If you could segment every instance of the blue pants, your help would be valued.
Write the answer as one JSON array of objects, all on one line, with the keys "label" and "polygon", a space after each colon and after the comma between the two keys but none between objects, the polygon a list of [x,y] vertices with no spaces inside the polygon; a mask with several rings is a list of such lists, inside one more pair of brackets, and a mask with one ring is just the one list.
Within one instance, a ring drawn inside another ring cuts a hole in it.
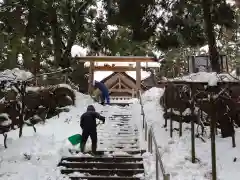
[{"label": "blue pants", "polygon": [[109,106],[110,102],[109,93],[107,92],[102,92],[102,100],[105,102],[106,99],[106,102]]}]

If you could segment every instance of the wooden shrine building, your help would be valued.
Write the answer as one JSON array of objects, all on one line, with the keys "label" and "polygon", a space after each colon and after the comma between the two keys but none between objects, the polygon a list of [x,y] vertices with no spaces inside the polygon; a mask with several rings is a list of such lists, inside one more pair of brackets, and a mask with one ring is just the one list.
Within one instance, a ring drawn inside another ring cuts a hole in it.
[{"label": "wooden shrine building", "polygon": [[[141,62],[157,62],[155,58],[153,57],[149,57],[127,56],[123,56],[125,57],[119,56],[87,56],[85,57],[76,57],[75,59],[80,62],[90,62],[89,71],[88,81],[89,83],[89,93],[92,93],[93,91],[92,83],[94,79],[94,71],[110,71],[114,72],[109,76],[102,80],[109,89],[110,93],[110,96],[120,96],[133,97],[137,97],[138,91],[142,91],[142,92],[146,90],[145,86],[141,83]],[[101,66],[94,66],[94,62],[131,62],[136,63],[136,67],[130,66],[117,66],[113,65],[111,66],[107,65]],[[136,79],[133,78],[126,73],[128,71],[135,71],[136,73]]]},{"label": "wooden shrine building", "polygon": [[[110,96],[113,97],[118,98],[116,97],[123,98],[136,98],[137,96],[136,88],[137,90],[138,88],[136,84],[136,80],[124,72],[115,72],[108,76],[101,81],[102,82],[106,85],[109,90]],[[138,89],[142,92],[146,91],[146,87],[141,83],[140,89]],[[100,93],[99,90],[98,93]]]}]

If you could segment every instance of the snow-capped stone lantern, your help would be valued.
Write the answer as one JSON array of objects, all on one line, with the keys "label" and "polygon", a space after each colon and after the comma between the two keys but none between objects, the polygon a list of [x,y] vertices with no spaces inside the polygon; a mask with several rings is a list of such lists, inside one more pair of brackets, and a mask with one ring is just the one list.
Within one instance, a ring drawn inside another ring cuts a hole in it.
[{"label": "snow-capped stone lantern", "polygon": [[[189,73],[206,72],[212,72],[212,70],[209,56],[207,55],[199,55],[197,56],[188,56],[188,71]],[[228,64],[226,55],[221,55],[219,56],[220,70],[222,72],[228,72]]]}]

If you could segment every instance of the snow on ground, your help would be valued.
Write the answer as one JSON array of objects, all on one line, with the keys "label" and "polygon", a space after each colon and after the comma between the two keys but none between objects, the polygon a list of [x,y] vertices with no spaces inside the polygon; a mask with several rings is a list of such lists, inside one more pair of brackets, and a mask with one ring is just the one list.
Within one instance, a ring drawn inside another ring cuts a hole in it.
[{"label": "snow on ground", "polygon": [[[163,111],[159,104],[159,99],[165,90],[161,89],[153,88],[143,94],[143,100],[146,119],[148,123],[149,127],[153,126],[154,133],[158,143],[159,149],[162,154],[163,161],[166,171],[171,174],[171,180],[207,180],[211,179],[211,143],[209,138],[205,136],[206,143],[199,139],[196,139],[196,157],[201,161],[195,164],[191,163],[191,136],[190,127],[187,123],[183,125],[183,135],[180,139],[177,131],[174,131],[174,136],[171,140],[170,136],[169,127],[168,125],[167,129],[163,128],[164,120],[163,116]],[[237,147],[232,149],[231,138],[223,139],[219,136],[216,137],[217,169],[217,174],[218,180],[238,180],[240,175],[240,149],[238,143],[240,140],[240,131],[238,128],[236,131],[236,139]],[[152,155],[146,154],[147,158],[148,169],[147,171],[149,172],[148,176],[154,179],[155,175],[155,159]],[[141,127],[141,121],[137,121],[141,118],[139,114],[137,118],[137,113],[141,106],[137,103],[131,106],[136,118],[136,122],[140,125],[137,126]],[[174,127],[178,128],[178,123],[174,123]],[[237,159],[235,163],[234,161],[235,157]]]},{"label": "snow on ground", "polygon": [[0,72],[0,81],[9,80],[17,80],[15,81],[21,80],[23,81],[33,77],[33,74],[31,72],[23,70],[20,70],[19,68],[15,68],[11,70],[8,69],[4,71]]},{"label": "snow on ground", "polygon": [[[84,111],[85,112],[88,105],[93,104],[98,112],[102,113],[106,118],[106,123],[98,128],[98,135],[99,139],[98,150],[114,150],[114,146],[118,141],[108,140],[110,136],[116,134],[116,129],[114,123],[110,121],[109,117],[113,114],[130,114],[131,110],[127,107],[109,106],[102,106],[96,103],[94,103],[90,96],[85,95],[76,92],[76,106],[70,107],[70,112],[62,112],[57,116],[50,119],[44,124],[40,124],[36,125],[37,133],[35,133],[31,127],[24,127],[23,132],[23,137],[18,138],[18,130],[9,132],[7,142],[8,148],[5,150],[3,143],[3,137],[0,135],[0,180],[63,180],[68,178],[60,174],[60,169],[56,167],[62,156],[71,156],[68,150],[70,148],[80,149],[78,146],[74,147],[68,142],[67,138],[74,134],[81,133],[80,122],[80,117]],[[89,140],[86,147],[86,151],[90,150],[91,146],[91,141]],[[124,152],[115,152],[122,155]],[[103,139],[103,144],[99,143]],[[80,152],[77,156],[82,156]]]},{"label": "snow on ground", "polygon": [[217,84],[217,82],[228,81],[238,81],[240,80],[238,76],[236,76],[236,74],[233,70],[233,72],[228,74],[226,73],[218,74],[215,72],[203,72],[193,73],[185,76],[177,77],[173,79],[169,79],[169,80],[173,80],[175,81],[180,80],[178,81],[197,82],[206,82],[211,86],[213,86]]},{"label": "snow on ground", "polygon": [[119,97],[115,96],[117,97],[112,96],[114,97],[110,97],[110,102],[114,104],[114,103],[118,104],[125,103],[130,103],[130,104],[138,100],[136,99],[138,98],[131,98],[127,96],[125,97],[123,96]]},{"label": "snow on ground", "polygon": [[[81,114],[86,111],[87,105],[92,104],[96,107],[97,111],[104,111],[103,114],[108,117],[106,110],[109,106],[104,107],[98,104],[93,103],[93,100],[88,96],[77,93],[77,97],[76,101],[77,103],[75,107],[70,107],[70,113],[64,112],[59,115],[48,120],[45,125],[36,125],[37,133],[35,133],[31,127],[24,127],[23,132],[23,137],[19,139],[18,136],[18,130],[12,131],[8,133],[8,137],[7,142],[8,147],[6,150],[3,145],[3,138],[4,137],[0,136],[0,179],[3,180],[51,180],[64,179],[64,178],[56,167],[61,157],[65,155],[70,155],[67,149],[71,146],[66,139],[70,136],[77,133],[81,133],[81,129],[79,123]],[[90,147],[90,142],[88,142],[87,149],[91,148]],[[114,110],[114,106],[112,109]]]},{"label": "snow on ground", "polygon": [[[0,179],[5,180],[17,180],[21,179],[26,180],[46,180],[67,179],[61,174],[56,166],[62,156],[70,155],[67,149],[72,146],[66,141],[67,137],[77,133],[82,133],[79,124],[81,114],[86,110],[87,105],[92,104],[96,107],[97,111],[103,111],[103,115],[107,117],[106,123],[109,116],[114,113],[125,114],[132,113],[133,118],[138,127],[140,133],[139,136],[142,140],[144,139],[144,134],[142,130],[142,119],[140,111],[140,106],[137,100],[133,104],[128,107],[122,108],[115,106],[103,106],[94,103],[90,97],[77,93],[76,106],[70,108],[70,113],[64,112],[59,115],[48,120],[45,125],[38,124],[36,134],[31,127],[24,127],[23,132],[23,137],[18,139],[18,130],[9,132],[7,141],[8,149],[4,149],[3,144],[3,137],[0,136]],[[201,161],[193,165],[191,162],[191,144],[190,129],[189,125],[184,124],[183,136],[179,139],[178,133],[174,130],[174,136],[171,140],[168,129],[163,128],[164,120],[162,116],[163,112],[159,104],[159,98],[163,93],[163,89],[153,88],[143,94],[144,109],[147,122],[149,127],[153,126],[154,133],[157,139],[159,149],[163,156],[162,157],[166,171],[171,174],[171,180],[206,180],[211,179],[211,151],[210,140],[205,136],[206,144],[199,139],[196,139],[196,156]],[[237,180],[240,175],[240,148],[237,146],[240,141],[240,130],[236,129],[236,138],[237,148],[231,148],[231,139],[223,139],[219,137],[216,138],[217,150],[217,170],[218,180]],[[155,158],[154,154],[146,153],[143,156],[145,167],[147,180],[155,180]],[[111,123],[107,123],[101,126],[101,131],[98,136],[107,137],[112,133],[107,131],[112,127]],[[100,145],[99,149],[108,149],[107,145],[111,146],[112,142],[106,142],[103,147]],[[143,149],[147,147],[146,142],[141,140],[140,144]],[[90,140],[87,145],[88,150],[90,147]],[[174,127],[178,127],[178,123],[174,123]],[[232,161],[236,158],[236,162]]]}]

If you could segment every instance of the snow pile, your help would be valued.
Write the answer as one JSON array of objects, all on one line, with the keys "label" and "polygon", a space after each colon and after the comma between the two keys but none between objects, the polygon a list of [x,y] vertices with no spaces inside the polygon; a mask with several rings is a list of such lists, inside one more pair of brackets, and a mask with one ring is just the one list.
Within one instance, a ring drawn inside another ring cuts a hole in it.
[{"label": "snow pile", "polygon": [[[37,133],[34,133],[32,127],[23,127],[23,137],[19,139],[18,136],[18,130],[10,131],[8,135],[7,143],[8,147],[7,149],[4,148],[3,143],[3,137],[0,135],[0,179],[4,180],[6,179],[17,180],[21,179],[28,180],[35,180],[39,179],[46,180],[67,179],[59,173],[59,168],[56,167],[61,157],[70,155],[68,151],[68,147],[72,147],[68,141],[67,142],[67,137],[77,133],[81,133],[81,129],[79,123],[81,114],[86,111],[86,107],[90,104],[93,104],[98,111],[102,111],[103,106],[94,103],[92,99],[88,96],[76,92],[76,106],[70,108],[70,113],[64,112],[60,113],[59,117],[56,116],[46,121],[46,125],[40,124],[36,124]],[[86,148],[90,148],[90,144],[88,144]]]},{"label": "snow pile", "polygon": [[28,180],[33,179],[45,179],[43,180],[52,179],[63,179],[63,178],[57,168],[56,165],[64,152],[62,150],[63,145],[60,141],[56,141],[55,135],[49,136],[45,136],[38,133],[32,136],[26,136],[18,140],[8,139],[9,149],[5,150],[1,146],[0,150],[1,158],[0,156],[1,166],[0,172],[2,180],[7,179],[15,180],[20,179]]},{"label": "snow pile", "polygon": [[177,77],[173,79],[170,80],[174,81],[178,81],[195,82],[205,82],[209,84],[209,86],[214,86],[219,82],[226,81],[224,82],[231,81],[237,81],[240,79],[233,74],[229,74],[225,73],[221,74],[217,74],[216,72],[199,72],[197,73],[193,73],[185,76],[179,77]]},{"label": "snow pile", "polygon": [[41,90],[45,88],[42,86],[43,87],[34,86],[30,87],[32,86],[27,86],[26,88],[26,92],[31,91],[36,92]]},{"label": "snow pile", "polygon": [[155,155],[154,157],[151,153],[147,152],[143,154],[143,160],[145,171],[145,179],[150,180],[156,180],[155,169],[155,165],[156,167],[155,163],[152,162],[155,162]]},{"label": "snow pile", "polygon": [[19,68],[15,68],[11,70],[8,69],[2,72],[0,72],[0,81],[6,81],[13,80],[20,81],[24,81],[28,79],[33,77],[33,74],[31,72],[23,70],[20,70]]},{"label": "snow pile", "polygon": [[89,49],[81,47],[82,46],[77,45],[73,45],[71,49],[71,53],[72,57],[79,57],[86,56],[89,50]]},{"label": "snow pile", "polygon": [[164,90],[159,88],[153,87],[155,88],[152,88],[147,91],[143,94],[142,99],[143,103],[147,102],[151,102],[152,103],[154,101],[159,100],[162,95],[163,95],[164,91]]},{"label": "snow pile", "polygon": [[219,78],[218,78],[216,73],[212,73],[209,75],[208,84],[210,86],[217,86],[217,84],[219,80]]},{"label": "snow pile", "polygon": [[[145,115],[148,119],[147,125],[150,127],[154,121],[158,120],[159,115],[156,114],[163,112],[161,111],[161,107],[159,105],[159,97],[163,94],[164,90],[163,89],[155,88],[151,88],[151,89],[145,92],[142,97],[142,102],[144,105],[144,109]],[[144,131],[142,131],[142,122],[141,107],[139,101],[135,100],[132,105],[131,103],[129,107],[132,111],[132,115],[134,120],[135,120],[135,124],[136,124],[139,130],[139,139],[142,140],[146,137],[145,136]],[[140,141],[140,147],[144,149],[148,148],[147,147],[147,145],[145,141]]]},{"label": "snow pile", "polygon": [[[0,136],[0,179],[4,180],[6,179],[17,180],[21,179],[28,180],[62,180],[69,179],[63,176],[60,172],[61,167],[56,167],[62,156],[72,156],[69,152],[68,148],[79,150],[79,144],[74,147],[68,142],[67,138],[74,134],[81,133],[80,122],[80,117],[86,110],[87,106],[91,104],[95,106],[96,110],[106,117],[106,124],[98,126],[98,135],[99,139],[98,150],[113,150],[115,145],[118,145],[118,138],[115,142],[113,139],[109,140],[110,136],[116,137],[116,122],[111,120],[109,117],[113,114],[119,114],[130,115],[131,110],[129,107],[107,106],[102,106],[96,103],[94,103],[90,96],[84,95],[80,93],[76,93],[76,106],[70,108],[70,112],[63,112],[56,116],[46,121],[46,124],[36,124],[37,133],[34,132],[32,127],[23,127],[23,137],[19,139],[18,136],[18,130],[10,131],[8,134],[7,144],[9,148],[4,149],[2,136]],[[108,154],[108,156],[119,155],[128,155],[122,149],[112,154]],[[86,146],[86,151],[90,150],[91,146],[91,141],[89,140]],[[73,173],[72,176],[82,176],[82,173]],[[91,156],[80,153],[73,156]]]},{"label": "snow pile", "polygon": [[[178,131],[173,131],[173,138],[170,138],[169,123],[167,128],[162,127],[164,126],[163,110],[159,104],[159,99],[161,95],[165,91],[162,89],[153,88],[148,91],[144,93],[142,99],[143,99],[144,107],[146,118],[148,124],[148,128],[153,127],[154,134],[161,154],[163,162],[166,172],[171,174],[171,180],[207,180],[211,179],[211,142],[208,136],[204,137],[206,143],[197,138],[195,140],[196,146],[196,151],[197,163],[193,164],[191,161],[191,134],[190,130],[191,128],[189,124],[183,124],[183,136],[179,137]],[[236,148],[232,148],[231,138],[222,139],[220,134],[216,138],[217,167],[217,172],[218,180],[238,180],[240,175],[240,160],[240,149],[238,144]],[[155,156],[151,156],[146,154],[148,173],[149,177],[155,178]],[[240,131],[238,128],[236,131],[236,142],[240,142]],[[173,128],[178,128],[179,124],[175,122],[173,124]],[[139,104],[135,104],[135,109],[140,108]],[[139,123],[140,128],[142,121],[135,121]],[[161,171],[160,176],[161,178]]]},{"label": "snow pile", "polygon": [[226,74],[228,73],[225,73],[221,74],[222,79],[225,81],[239,81],[240,79],[240,77],[236,75],[236,71],[233,71],[233,72]]},{"label": "snow pile", "polygon": [[10,119],[8,114],[4,113],[1,113],[0,116],[0,128],[2,126],[3,127],[10,126],[12,124],[12,120]]},{"label": "snow pile", "polygon": [[[60,174],[59,168],[55,167],[62,156],[69,156],[68,148],[72,147],[67,140],[67,137],[77,133],[82,133],[79,124],[81,114],[86,111],[86,107],[90,104],[93,104],[98,112],[102,112],[106,119],[106,124],[102,125],[98,128],[99,139],[104,141],[103,145],[100,144],[99,150],[107,150],[116,142],[106,141],[109,136],[116,134],[116,128],[112,127],[114,125],[108,117],[113,114],[131,114],[135,122],[131,122],[137,125],[139,130],[139,137],[143,140],[140,145],[142,148],[146,148],[146,143],[144,140],[144,134],[142,130],[142,125],[141,108],[138,101],[127,107],[107,106],[103,106],[94,103],[90,97],[76,92],[76,106],[70,108],[70,112],[64,112],[60,113],[59,117],[54,117],[48,120],[45,125],[40,124],[36,125],[37,133],[35,133],[31,127],[24,127],[23,132],[23,137],[18,139],[18,130],[9,132],[7,141],[8,149],[4,149],[3,144],[3,137],[0,136],[0,179],[4,180],[6,179],[17,180],[21,179],[28,180],[38,179],[45,180],[62,180],[67,178]],[[196,139],[196,156],[199,160],[196,164],[191,163],[191,136],[189,124],[183,124],[183,135],[180,139],[177,131],[173,131],[174,137],[170,138],[169,125],[166,130],[163,126],[164,122],[163,115],[163,110],[159,104],[159,99],[165,90],[157,88],[153,88],[143,94],[142,101],[144,105],[144,110],[149,128],[153,127],[154,134],[160,151],[166,172],[171,173],[171,180],[207,180],[211,179],[211,141],[205,136],[206,143],[199,139]],[[240,173],[240,147],[232,148],[230,139],[223,139],[218,136],[216,138],[217,160],[217,170],[218,180],[238,180]],[[146,179],[151,180],[155,180],[155,154],[146,153],[142,156],[145,167]],[[236,142],[240,142],[240,130],[236,130]],[[124,155],[124,152],[119,151],[114,153]],[[91,148],[89,140],[86,149]],[[174,127],[178,128],[178,123],[173,123]],[[74,175],[82,176],[83,175],[74,173]],[[83,156],[80,153],[75,156]],[[140,173],[138,176],[141,177]]]},{"label": "snow pile", "polygon": [[238,75],[237,77],[237,72],[238,71],[234,70],[230,73],[230,75],[235,77],[238,78],[240,77]]}]

